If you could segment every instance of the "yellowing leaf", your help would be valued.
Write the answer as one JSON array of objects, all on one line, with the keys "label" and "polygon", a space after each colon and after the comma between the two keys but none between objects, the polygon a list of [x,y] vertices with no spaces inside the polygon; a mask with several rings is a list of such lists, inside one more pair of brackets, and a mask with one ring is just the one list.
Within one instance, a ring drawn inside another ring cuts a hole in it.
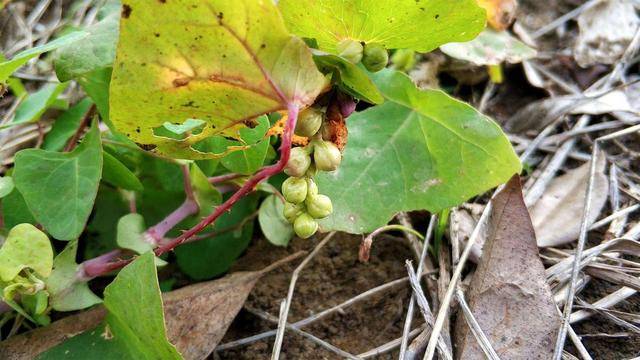
[{"label": "yellowing leaf", "polygon": [[487,20],[490,26],[495,29],[501,31],[507,29],[515,19],[518,6],[517,0],[477,0],[478,5],[486,10],[487,14]]},{"label": "yellowing leaf", "polygon": [[[304,106],[312,103],[327,81],[315,66],[309,50],[303,41],[289,34],[273,2],[264,0],[210,0],[156,1],[130,0],[124,2],[119,41],[110,92],[110,116],[116,128],[138,143],[155,147],[156,151],[175,157],[194,159],[220,158],[224,153],[205,153],[194,150],[192,146],[201,140],[216,134],[238,137],[237,131],[244,126],[243,122],[269,112],[285,109],[290,105]],[[188,119],[199,119],[207,122],[201,132],[184,139],[173,139],[154,135],[153,129],[166,123],[181,124]]]},{"label": "yellowing leaf", "polygon": [[49,240],[46,234],[30,224],[19,224],[11,229],[5,242],[0,249],[0,280],[7,282],[12,281],[23,269],[28,268],[32,269],[39,275],[45,278],[49,276],[51,272],[53,264],[53,251]]}]

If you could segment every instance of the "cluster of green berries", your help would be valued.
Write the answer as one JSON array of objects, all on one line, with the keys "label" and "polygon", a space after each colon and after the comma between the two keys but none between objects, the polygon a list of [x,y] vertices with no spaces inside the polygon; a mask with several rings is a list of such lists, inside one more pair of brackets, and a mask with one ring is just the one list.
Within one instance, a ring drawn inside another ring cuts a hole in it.
[{"label": "cluster of green berries", "polygon": [[372,43],[363,44],[355,40],[349,39],[343,39],[337,46],[338,54],[342,57],[355,64],[362,62],[362,63],[367,70],[371,72],[377,72],[385,68],[389,60],[389,56],[386,48],[380,44]]},{"label": "cluster of green berries", "polygon": [[317,232],[318,228],[317,220],[329,216],[333,211],[332,201],[328,196],[320,194],[313,176],[319,171],[335,171],[342,161],[342,154],[336,145],[329,141],[325,141],[322,136],[322,129],[325,115],[322,109],[312,107],[301,111],[295,131],[296,135],[308,137],[312,140],[305,147],[296,147],[291,150],[290,158],[284,171],[290,177],[282,183],[282,193],[286,201],[283,212],[284,217],[292,224],[295,232],[300,238],[308,238]]}]

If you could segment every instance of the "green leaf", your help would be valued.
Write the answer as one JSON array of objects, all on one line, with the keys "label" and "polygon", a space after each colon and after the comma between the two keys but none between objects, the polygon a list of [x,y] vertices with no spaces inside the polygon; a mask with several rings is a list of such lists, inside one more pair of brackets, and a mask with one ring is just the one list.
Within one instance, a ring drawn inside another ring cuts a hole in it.
[{"label": "green leaf", "polygon": [[193,164],[190,169],[190,180],[199,209],[200,216],[205,216],[209,214],[213,211],[213,207],[220,204],[222,200],[222,194],[209,182],[207,177],[197,165]]},{"label": "green leaf", "polygon": [[102,152],[98,125],[94,124],[81,143],[72,153],[60,153],[37,149],[29,149],[18,152],[15,159],[14,181],[17,188],[23,196],[26,203],[36,219],[54,238],[62,240],[69,240],[77,238],[82,232],[93,207],[102,170]]},{"label": "green leaf", "polygon": [[27,206],[23,197],[18,190],[14,188],[14,190],[2,199],[2,207],[5,227],[10,228],[22,223],[28,223],[35,224],[37,223]]},{"label": "green leaf", "polygon": [[78,278],[78,265],[75,260],[78,246],[77,239],[69,242],[63,251],[54,258],[53,265],[53,270],[46,282],[46,287],[51,295],[50,303],[54,310],[59,311],[72,311],[87,308],[103,301],[89,289],[87,281]]},{"label": "green leaf", "polygon": [[266,238],[273,244],[279,246],[287,246],[294,234],[292,225],[284,218],[283,213],[284,204],[280,198],[274,195],[271,195],[265,198],[260,207],[258,218],[261,229]]},{"label": "green leaf", "polygon": [[0,129],[6,128],[21,124],[38,121],[42,115],[55,101],[60,94],[65,90],[69,83],[50,83],[45,85],[40,89],[34,93],[26,97],[24,101],[20,104],[16,110],[14,119],[10,122],[4,125],[0,125]]},{"label": "green leaf", "polygon": [[163,359],[183,359],[172,344],[167,341],[162,303],[154,261],[153,253],[146,253],[124,268],[110,285],[104,291],[104,305],[107,310],[105,324],[95,329],[72,338],[40,355],[37,359],[145,359],[150,360]]},{"label": "green leaf", "polygon": [[104,185],[99,187],[99,191],[95,203],[94,210],[86,229],[86,240],[83,254],[85,258],[92,258],[103,254],[118,247],[116,242],[117,234],[117,225],[120,218],[130,212],[129,207],[121,192],[113,188]]},{"label": "green leaf", "polygon": [[259,125],[252,129],[248,128],[239,129],[239,132],[242,142],[225,139],[219,139],[224,146],[219,150],[224,151],[224,148],[235,146],[250,145],[247,149],[233,152],[221,159],[222,165],[230,171],[241,174],[251,175],[262,167],[269,147],[270,139],[266,134],[270,126],[267,116],[263,116],[258,119]]},{"label": "green leaf", "polygon": [[138,254],[142,254],[153,250],[153,245],[150,243],[143,240],[144,233],[146,229],[144,218],[142,215],[135,213],[131,213],[124,216],[118,221],[117,230],[117,242],[120,247],[133,250]]},{"label": "green leaf", "polygon": [[[162,1],[130,0],[124,7],[116,60],[110,91],[112,120],[118,129],[137,143],[156,146],[155,150],[173,157],[195,159],[218,158],[226,153],[204,153],[194,150],[193,145],[215,134],[239,138],[238,129],[244,127],[244,121],[271,112],[287,108],[288,103],[303,106],[311,104],[327,82],[314,64],[309,50],[302,40],[289,35],[275,5],[271,1],[251,0],[212,0],[204,2],[198,0]],[[167,122],[179,124],[190,118],[203,120],[207,123],[202,132],[181,140],[155,136],[153,130]]]},{"label": "green leaf", "polygon": [[407,48],[422,52],[428,52],[445,43],[456,41],[467,41],[473,39],[485,26],[485,12],[477,5],[475,0],[431,0],[427,1],[405,0],[332,0],[316,1],[294,0],[280,0],[278,4],[288,28],[296,35],[307,38],[315,38],[321,50],[336,54],[336,45],[344,39],[351,39],[367,43],[379,43],[390,49],[402,49]]},{"label": "green leaf", "polygon": [[228,212],[224,214],[214,223],[213,230],[217,234],[213,237],[182,245],[175,250],[178,264],[181,270],[192,278],[199,280],[208,279],[226,272],[234,261],[244,251],[251,241],[253,230],[253,221],[247,221],[257,209],[257,196],[252,195],[242,199]]},{"label": "green leaf", "polygon": [[82,120],[89,110],[92,104],[92,100],[85,98],[77,104],[71,107],[56,119],[51,129],[47,134],[41,147],[46,150],[57,151],[61,151],[69,140],[77,130]]},{"label": "green leaf", "polygon": [[103,151],[103,160],[102,179],[106,182],[117,187],[127,190],[138,191],[143,191],[143,185],[133,172],[123,164],[116,158],[108,153]]},{"label": "green leaf", "polygon": [[503,62],[514,63],[518,63],[536,56],[536,51],[510,35],[508,31],[497,31],[487,28],[478,37],[471,41],[462,43],[451,43],[440,46],[441,51],[450,56],[459,59],[471,62],[477,65],[497,65]]},{"label": "green leaf", "polygon": [[13,72],[14,72],[28,61],[33,58],[41,54],[58,48],[64,45],[74,43],[87,37],[89,33],[82,31],[76,31],[60,37],[46,44],[23,51],[12,58],[11,60],[0,63],[0,83],[4,83]]},{"label": "green leaf", "polygon": [[47,278],[51,272],[53,264],[53,251],[48,236],[31,224],[19,224],[11,229],[4,243],[0,249],[0,280],[7,282],[11,281],[24,269],[30,268],[43,278]]},{"label": "green leaf", "polygon": [[13,191],[14,187],[14,183],[12,177],[8,176],[4,176],[6,177],[0,177],[0,199],[5,197],[11,193]]},{"label": "green leaf", "polygon": [[110,68],[102,68],[86,74],[76,80],[81,86],[87,95],[96,103],[97,109],[102,119],[113,132],[114,127],[109,118],[109,91],[112,69]]},{"label": "green leaf", "polygon": [[455,99],[438,90],[419,90],[405,74],[389,70],[374,74],[374,81],[386,98],[385,103],[352,115],[349,119],[349,140],[340,169],[331,173],[321,173],[318,177],[320,192],[329,196],[334,202],[334,212],[329,218],[320,221],[323,230],[340,230],[352,233],[370,232],[387,223],[397,212],[424,209],[434,212],[457,205],[506,181],[521,169],[521,165],[508,140],[497,124],[468,105]]},{"label": "green leaf", "polygon": [[329,54],[327,55],[315,55],[314,59],[319,68],[324,72],[333,72],[335,79],[342,90],[356,98],[361,99],[373,104],[383,103],[384,99],[381,93],[373,83],[367,74],[362,68],[355,65],[343,58],[339,56]]}]

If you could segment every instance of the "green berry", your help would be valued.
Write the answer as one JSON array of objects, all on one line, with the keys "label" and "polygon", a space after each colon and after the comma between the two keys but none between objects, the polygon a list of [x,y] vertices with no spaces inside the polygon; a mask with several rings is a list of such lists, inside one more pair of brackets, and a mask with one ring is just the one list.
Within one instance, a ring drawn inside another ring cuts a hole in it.
[{"label": "green berry", "polygon": [[310,237],[315,234],[318,229],[318,223],[309,215],[304,213],[297,217],[293,225],[295,233],[301,238],[305,239]]},{"label": "green berry", "polygon": [[388,62],[388,52],[382,45],[373,43],[374,44],[365,44],[362,62],[366,69],[371,72],[377,72],[385,68]]},{"label": "green berry", "polygon": [[295,130],[295,134],[299,136],[310,137],[316,134],[320,128],[323,122],[324,117],[324,113],[319,109],[313,107],[303,110],[299,115],[298,120],[296,124]]},{"label": "green berry", "polygon": [[349,39],[343,39],[337,46],[337,50],[339,55],[344,58],[350,62],[355,64],[359,63],[362,59],[363,55],[363,47],[361,43],[355,40]]},{"label": "green berry", "polygon": [[306,199],[305,203],[307,207],[307,211],[309,215],[316,219],[321,219],[326,217],[330,215],[333,211],[332,203],[330,198],[328,196],[319,194]]},{"label": "green berry", "polygon": [[287,201],[295,204],[299,204],[303,202],[306,198],[308,189],[306,179],[294,177],[290,177],[284,181],[282,185],[282,193]]},{"label": "green berry", "polygon": [[283,215],[288,222],[293,223],[294,223],[295,219],[299,216],[305,212],[305,208],[304,204],[296,204],[288,202],[286,202],[284,206],[283,213]]},{"label": "green berry", "polygon": [[308,188],[307,194],[307,198],[312,197],[318,194],[318,187],[314,179],[310,177],[308,178],[307,179],[307,190]]},{"label": "green berry", "polygon": [[290,176],[299,177],[303,176],[309,168],[311,164],[311,159],[308,153],[302,147],[296,147],[291,150],[290,158],[284,170],[285,173]]},{"label": "green berry", "polygon": [[314,160],[316,168],[321,171],[332,171],[336,170],[339,166],[341,162],[342,158],[342,154],[338,148],[334,143],[327,141],[318,141],[314,146]]}]

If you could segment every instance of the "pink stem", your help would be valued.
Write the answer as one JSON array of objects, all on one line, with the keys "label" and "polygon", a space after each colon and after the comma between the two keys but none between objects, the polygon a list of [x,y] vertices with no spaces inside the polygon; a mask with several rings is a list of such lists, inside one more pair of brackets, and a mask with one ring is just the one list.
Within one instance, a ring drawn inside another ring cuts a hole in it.
[{"label": "pink stem", "polygon": [[85,261],[79,265],[77,277],[79,281],[87,281],[100,275],[105,274],[110,271],[105,272],[104,268],[108,266],[112,261],[119,257],[123,254],[122,250],[116,249],[95,258]]},{"label": "pink stem", "polygon": [[180,207],[176,209],[160,222],[147,230],[146,234],[154,241],[154,245],[158,245],[169,231],[175,227],[179,223],[188,217],[197,214],[199,210],[199,207],[196,201],[188,197],[187,197]]},{"label": "pink stem", "polygon": [[217,184],[225,182],[236,179],[243,176],[243,175],[235,173],[229,173],[231,174],[227,174],[211,177],[208,179],[211,184]]},{"label": "pink stem", "polygon": [[[288,117],[282,137],[282,142],[280,148],[280,158],[277,163],[262,169],[252,177],[236,192],[222,204],[216,208],[214,212],[205,218],[199,223],[176,238],[159,246],[155,250],[155,254],[159,256],[172,250],[192,237],[207,227],[228,210],[239,200],[251,192],[261,182],[276,174],[280,173],[284,168],[289,160],[291,149],[293,132],[296,124],[299,110],[298,106],[293,104],[288,104]],[[121,268],[133,261],[133,257],[116,261],[105,264],[98,272],[92,273],[95,277]]]}]

